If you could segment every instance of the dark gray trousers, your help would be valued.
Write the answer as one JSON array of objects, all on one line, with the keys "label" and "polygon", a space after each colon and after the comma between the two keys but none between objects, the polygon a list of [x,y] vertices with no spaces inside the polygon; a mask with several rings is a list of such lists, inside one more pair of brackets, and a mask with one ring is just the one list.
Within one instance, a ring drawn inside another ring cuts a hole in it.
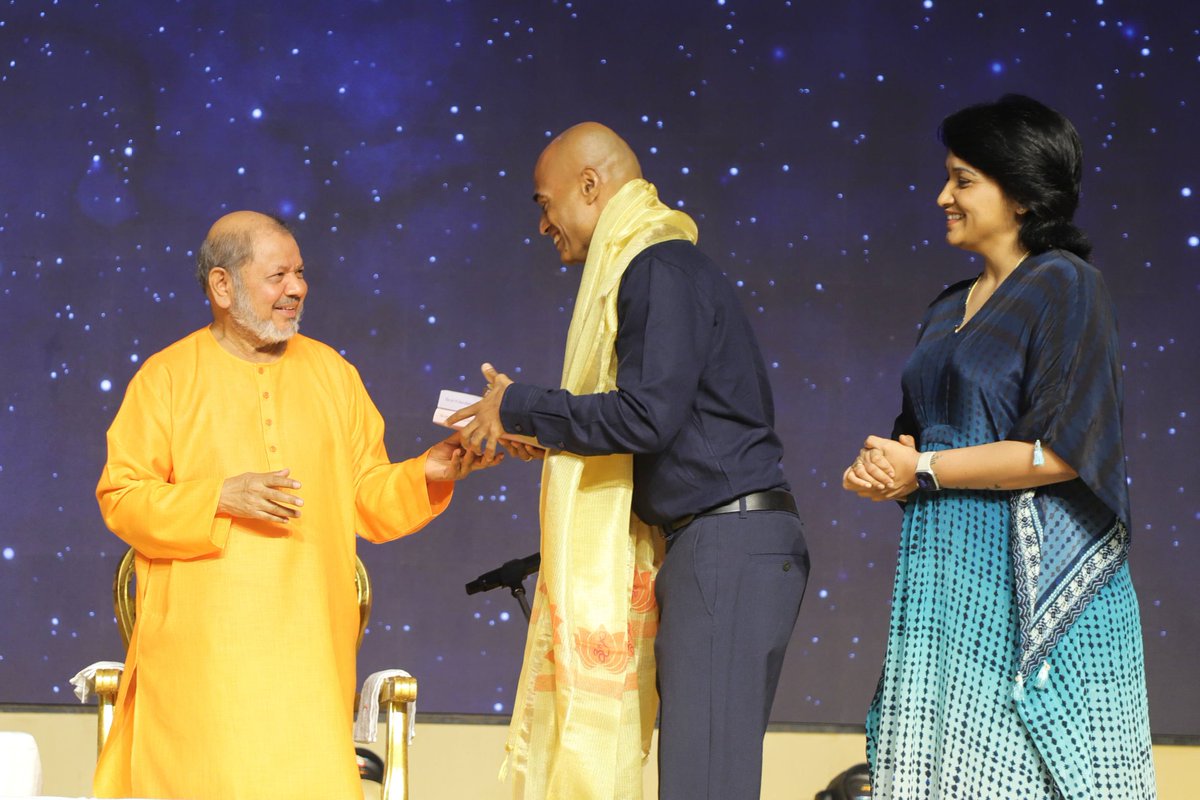
[{"label": "dark gray trousers", "polygon": [[809,559],[799,517],[782,511],[756,511],[700,517],[674,535],[656,582],[656,597],[661,613],[655,648],[660,699],[659,800],[756,800],[760,795],[762,746],[785,652],[796,620],[807,581]]}]

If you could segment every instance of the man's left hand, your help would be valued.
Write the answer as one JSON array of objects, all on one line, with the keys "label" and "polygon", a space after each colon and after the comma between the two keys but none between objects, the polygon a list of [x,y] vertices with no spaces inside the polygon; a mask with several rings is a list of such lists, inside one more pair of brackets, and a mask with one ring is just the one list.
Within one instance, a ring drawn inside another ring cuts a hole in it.
[{"label": "man's left hand", "polygon": [[503,459],[503,453],[497,455],[492,462],[486,464],[474,453],[461,447],[459,434],[455,434],[433,446],[428,452],[424,468],[426,480],[431,482],[460,480],[475,471],[500,463]]},{"label": "man's left hand", "polygon": [[501,403],[505,390],[512,382],[507,375],[500,373],[489,362],[481,365],[481,371],[489,386],[480,401],[459,410],[445,421],[451,426],[462,420],[473,417],[469,423],[460,429],[462,447],[479,458],[483,466],[491,466],[499,458],[496,450],[499,439],[505,432],[500,416]]}]

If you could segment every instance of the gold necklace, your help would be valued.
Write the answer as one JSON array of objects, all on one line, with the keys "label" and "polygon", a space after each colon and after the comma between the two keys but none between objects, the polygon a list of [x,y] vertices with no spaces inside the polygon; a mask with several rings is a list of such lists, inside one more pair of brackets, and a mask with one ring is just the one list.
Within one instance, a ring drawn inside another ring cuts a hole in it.
[{"label": "gold necklace", "polygon": [[[959,333],[968,322],[967,313],[969,309],[969,304],[975,288],[982,277],[983,273],[981,273],[972,284],[964,301],[962,320],[954,329],[955,333]],[[1029,255],[1029,251],[1026,251],[1020,258],[1009,273],[1009,275],[1018,268]]]},{"label": "gold necklace", "polygon": [[960,322],[954,329],[955,334],[960,332],[967,322],[967,313],[969,308],[969,304],[975,288],[982,276],[982,272],[973,282],[970,287],[964,302],[962,318]]}]

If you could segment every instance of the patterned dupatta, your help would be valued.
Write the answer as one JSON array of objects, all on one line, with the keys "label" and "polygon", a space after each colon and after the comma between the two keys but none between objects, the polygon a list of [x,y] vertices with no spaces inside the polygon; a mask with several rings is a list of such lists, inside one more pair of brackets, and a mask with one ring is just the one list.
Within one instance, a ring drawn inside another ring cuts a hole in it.
[{"label": "patterned dupatta", "polygon": [[[653,643],[658,618],[653,581],[662,558],[662,537],[631,513],[633,458],[627,454],[586,457],[564,452],[550,452],[543,466],[541,502],[541,565],[501,779],[514,770],[514,798],[534,800],[549,798],[610,800],[642,797],[641,765],[649,749],[657,707]],[[608,203],[598,220],[582,275],[566,345],[561,387],[575,394],[605,393],[616,389],[617,296],[622,275],[634,256],[653,244],[682,238],[695,243],[698,231],[691,218],[660,203],[654,186],[639,178],[624,185]]]},{"label": "patterned dupatta", "polygon": [[[1020,632],[1020,643],[1013,697],[1018,700],[1024,699],[1026,683],[1037,669],[1036,688],[1044,687],[1049,677],[1051,651],[1092,599],[1109,581],[1127,560],[1130,533],[1118,517],[1097,531],[1055,521],[1060,515],[1046,512],[1036,489],[1014,493],[1011,499],[1011,522],[1010,543],[1013,559]],[[1062,549],[1070,553],[1067,558],[1051,558],[1048,550]]]},{"label": "patterned dupatta", "polygon": [[1036,670],[1036,687],[1044,686],[1050,674],[1052,649],[1128,558],[1130,514],[1121,424],[1123,397],[1116,321],[1112,303],[1102,277],[1094,267],[1066,251],[1054,250],[1030,258],[1009,280],[1017,279],[1022,300],[1028,307],[1042,310],[1030,336],[1023,386],[1022,413],[1006,438],[1036,443],[1034,461],[1037,465],[1043,443],[1076,469],[1080,479],[1012,494],[1010,548],[1013,560],[1020,639],[1013,697],[1023,700],[1027,683]]}]

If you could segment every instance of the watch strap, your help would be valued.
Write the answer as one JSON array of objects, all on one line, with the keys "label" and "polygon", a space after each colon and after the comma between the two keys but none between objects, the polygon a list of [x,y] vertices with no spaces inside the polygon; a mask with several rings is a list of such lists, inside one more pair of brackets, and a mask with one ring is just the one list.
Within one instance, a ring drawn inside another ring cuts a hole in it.
[{"label": "watch strap", "polygon": [[930,491],[940,491],[941,487],[932,465],[933,451],[927,451],[919,454],[915,471],[919,487],[923,490]]}]

